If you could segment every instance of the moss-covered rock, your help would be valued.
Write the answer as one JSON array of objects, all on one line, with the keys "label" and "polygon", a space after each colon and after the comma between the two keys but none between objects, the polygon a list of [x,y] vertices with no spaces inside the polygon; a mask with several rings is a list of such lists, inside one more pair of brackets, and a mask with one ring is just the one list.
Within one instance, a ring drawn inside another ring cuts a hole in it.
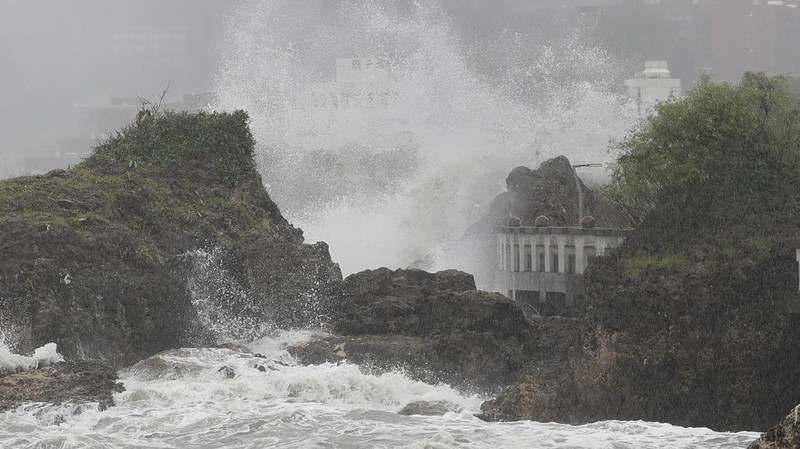
[{"label": "moss-covered rock", "polygon": [[643,264],[631,271],[642,257],[641,243],[634,239],[617,254],[593,265],[586,273],[588,290],[595,302],[587,317],[594,330],[587,341],[581,363],[576,364],[576,378],[581,389],[583,411],[590,411],[585,418],[654,420],[689,426],[705,426],[720,430],[764,430],[800,398],[800,387],[790,374],[800,368],[800,322],[790,306],[798,301],[797,272],[793,248],[777,248],[756,263],[744,264],[740,261],[728,261],[712,247],[697,245],[677,255],[657,256],[670,263]]},{"label": "moss-covered rock", "polygon": [[[317,318],[306,309],[321,310],[325,295],[336,293],[341,277],[338,266],[331,262],[325,244],[304,245],[302,231],[288,224],[264,188],[253,159],[253,141],[244,111],[229,113],[200,114],[170,113],[138,121],[97,147],[89,159],[69,170],[58,170],[45,175],[0,180],[0,327],[16,351],[27,351],[53,341],[67,357],[105,358],[117,365],[133,362],[162,350],[180,345],[208,343],[218,337],[220,329],[208,329],[209,314],[202,309],[210,302],[224,312],[249,314],[244,324],[270,327],[295,326]],[[215,266],[198,265],[198,250],[216,255]],[[225,285],[236,285],[237,290],[221,296],[223,277]],[[206,274],[211,269],[218,271],[216,277]],[[190,281],[200,276],[202,283]]]}]

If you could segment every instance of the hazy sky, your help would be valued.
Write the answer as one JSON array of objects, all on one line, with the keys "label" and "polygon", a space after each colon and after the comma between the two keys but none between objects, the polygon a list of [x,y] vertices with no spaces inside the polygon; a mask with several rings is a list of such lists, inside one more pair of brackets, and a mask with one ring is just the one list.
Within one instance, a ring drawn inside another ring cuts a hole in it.
[{"label": "hazy sky", "polygon": [[[79,102],[100,101],[109,96],[130,96],[135,93],[152,99],[169,83],[172,96],[209,90],[218,58],[218,46],[226,12],[236,7],[237,1],[194,0],[0,0],[0,87],[0,154],[27,152],[43,147],[42,141],[63,136],[71,130],[72,106]],[[513,16],[513,10],[545,1],[493,0],[468,1],[445,0],[443,4],[469,23],[493,27]],[[495,4],[492,17],[486,17],[487,4]],[[329,1],[332,9],[340,2]]]},{"label": "hazy sky", "polygon": [[29,148],[46,135],[69,127],[71,108],[73,104],[103,95],[132,95],[133,91],[151,98],[170,82],[174,94],[207,90],[215,65],[216,50],[214,45],[221,30],[223,12],[231,3],[206,0],[34,0],[0,0],[3,12],[0,18],[0,152]]},{"label": "hazy sky", "polygon": [[[131,96],[135,93],[153,99],[169,83],[171,96],[208,91],[219,64],[221,35],[239,30],[224,30],[226,13],[237,8],[236,0],[0,0],[0,156],[18,154],[40,152],[48,140],[69,137],[73,129],[73,106],[79,103],[108,101],[109,96]],[[800,35],[797,9],[762,7],[770,13],[754,18],[752,0],[661,0],[661,9],[650,7],[654,0],[438,0],[460,31],[466,53],[476,43],[485,46],[496,45],[498,60],[507,57],[502,43],[519,36],[523,48],[536,48],[534,44],[556,40],[578,25],[580,7],[617,5],[606,15],[590,15],[594,28],[585,33],[592,45],[606,45],[626,73],[649,59],[669,59],[672,71],[690,82],[703,71],[723,75],[723,79],[735,80],[742,68],[786,72],[800,70],[800,57],[793,47]],[[301,13],[304,7],[335,10],[348,1],[282,0]],[[470,60],[476,70],[490,70],[492,54],[486,60]],[[413,0],[374,0],[376,4],[413,5]],[[769,53],[746,46],[776,47]]]}]

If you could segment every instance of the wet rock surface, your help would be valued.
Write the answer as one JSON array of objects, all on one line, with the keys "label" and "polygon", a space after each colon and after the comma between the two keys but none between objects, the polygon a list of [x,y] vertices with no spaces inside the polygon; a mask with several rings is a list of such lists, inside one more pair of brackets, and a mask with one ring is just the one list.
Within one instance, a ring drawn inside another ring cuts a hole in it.
[{"label": "wet rock surface", "polygon": [[384,268],[350,275],[344,282],[343,296],[332,327],[339,334],[292,347],[289,351],[307,364],[347,361],[378,373],[400,368],[413,378],[429,382],[444,382],[465,390],[493,391],[513,382],[533,364],[565,359],[570,348],[575,346],[580,331],[574,320],[562,318],[527,320],[520,308],[502,295],[475,290],[471,275],[455,271],[429,273],[419,270],[390,270]]},{"label": "wet rock surface", "polygon": [[[528,365],[517,383],[483,405],[483,419],[510,420],[524,419],[578,423],[602,420],[645,420],[691,427],[706,427],[722,431],[765,430],[778,421],[797,400],[800,390],[791,374],[800,364],[800,330],[796,314],[785,311],[784,305],[796,297],[797,272],[792,263],[793,253],[778,254],[737,277],[731,277],[726,266],[702,267],[702,261],[687,260],[694,267],[690,271],[671,268],[650,268],[632,272],[630,248],[623,247],[622,251],[591,265],[585,276],[587,291],[594,301],[581,317],[576,318],[571,348],[559,348],[560,338],[550,338],[542,345],[568,355],[563,358],[541,359]],[[555,323],[548,319],[541,323]]]},{"label": "wet rock surface", "polygon": [[762,437],[748,446],[748,449],[795,449],[800,448],[800,406],[796,406],[783,420],[783,421],[767,430]]},{"label": "wet rock surface", "polygon": [[342,278],[338,266],[331,262],[326,244],[303,244],[302,231],[288,224],[266,191],[253,159],[254,142],[242,111],[227,114],[197,114],[171,113],[141,120],[99,146],[91,156],[73,169],[0,181],[0,325],[13,352],[26,353],[53,341],[67,360],[80,358],[108,360],[115,367],[129,365],[168,348],[213,344],[221,333],[243,328],[245,333],[233,337],[252,338],[266,327],[314,325],[325,312],[325,298],[336,295]]},{"label": "wet rock surface", "polygon": [[408,416],[412,415],[433,416],[441,416],[449,412],[460,412],[460,408],[455,404],[448,401],[414,401],[404,406],[397,414]]},{"label": "wet rock surface", "polygon": [[[491,203],[489,213],[473,226],[468,233],[473,234],[491,233],[491,227],[495,225],[536,226],[537,217],[542,225],[544,218],[548,226],[578,226],[578,188],[571,162],[564,155],[544,161],[537,170],[522,166],[512,169],[506,180],[507,191],[498,195]],[[583,215],[598,218],[602,213],[602,208],[593,190],[578,179],[583,197]],[[508,221],[509,216],[514,218]]]},{"label": "wet rock surface", "polygon": [[509,382],[526,359],[525,351],[531,344],[531,328],[519,308],[502,295],[475,290],[472,275],[452,270],[429,274],[421,270],[391,270],[382,268],[377,270],[369,270],[349,276],[344,281],[342,299],[332,321],[332,328],[339,335],[292,348],[292,352],[307,363],[346,360],[381,371],[401,367],[418,378],[436,382],[444,381],[458,386],[483,388]]},{"label": "wet rock surface", "polygon": [[117,375],[114,369],[108,365],[101,362],[91,361],[75,361],[73,362],[60,362],[44,368],[0,376],[0,412],[11,410],[26,402],[44,402],[56,404],[65,403],[98,403],[101,409],[106,408],[113,405],[113,393],[123,391],[123,386],[117,382]]}]

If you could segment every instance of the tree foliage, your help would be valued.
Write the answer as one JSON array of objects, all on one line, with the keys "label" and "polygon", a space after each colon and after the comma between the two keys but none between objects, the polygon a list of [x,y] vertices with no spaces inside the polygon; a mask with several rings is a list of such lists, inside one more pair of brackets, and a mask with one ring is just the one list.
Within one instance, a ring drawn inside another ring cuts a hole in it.
[{"label": "tree foliage", "polygon": [[795,223],[800,216],[800,105],[793,80],[785,77],[769,77],[762,74],[746,74],[739,84],[715,83],[706,77],[682,97],[658,104],[655,111],[624,139],[616,144],[620,152],[612,173],[612,182],[606,190],[608,198],[625,211],[632,223],[676,238],[725,234],[724,230],[744,226],[763,229],[790,222]]}]

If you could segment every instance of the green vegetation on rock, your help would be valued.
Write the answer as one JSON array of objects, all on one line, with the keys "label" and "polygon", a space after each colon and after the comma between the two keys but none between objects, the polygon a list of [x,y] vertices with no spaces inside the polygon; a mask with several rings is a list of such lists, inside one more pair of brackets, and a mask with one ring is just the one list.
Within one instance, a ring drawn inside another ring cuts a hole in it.
[{"label": "green vegetation on rock", "polygon": [[742,242],[743,238],[753,235],[773,235],[783,238],[793,235],[800,216],[800,100],[794,92],[789,79],[782,77],[768,77],[762,74],[747,74],[739,84],[715,83],[705,77],[683,97],[658,104],[656,111],[617,145],[621,151],[606,194],[627,212],[630,219],[662,246],[682,247],[689,243],[705,241],[723,247],[740,242],[754,251],[763,251],[766,241]]},{"label": "green vegetation on rock", "polygon": [[224,185],[231,188],[243,181],[257,175],[254,159],[254,140],[247,125],[248,117],[244,110],[231,113],[208,113],[202,112],[195,114],[168,112],[152,117],[148,116],[123,129],[98,147],[80,166],[98,171],[117,173],[121,170],[135,170],[141,168],[149,171],[160,170],[164,175],[174,176],[181,173],[204,173],[206,182],[215,185]]},{"label": "green vegetation on rock", "polygon": [[657,421],[686,426],[704,426],[719,430],[765,430],[800,401],[800,386],[791,374],[800,370],[800,297],[795,249],[800,247],[800,101],[794,80],[749,73],[740,84],[714,83],[706,78],[684,96],[662,104],[619,144],[621,152],[610,185],[601,194],[625,211],[636,228],[619,248],[593,260],[584,274],[584,292],[590,305],[574,326],[582,342],[569,348],[569,361],[554,372],[539,364],[496,400],[483,404],[484,415],[493,419],[524,419],[582,422],[611,419]]},{"label": "green vegetation on rock", "polygon": [[606,419],[643,419],[732,430],[763,429],[799,400],[800,390],[787,373],[800,369],[800,335],[798,279],[794,253],[800,240],[800,100],[789,78],[747,74],[739,84],[715,83],[705,78],[683,97],[665,102],[619,145],[621,152],[607,193],[637,224],[635,232],[615,253],[590,267],[585,276],[586,292],[594,305],[586,314],[592,330],[574,375],[582,392],[580,407],[588,416]]},{"label": "green vegetation on rock", "polygon": [[[48,342],[56,342],[65,357],[105,358],[116,365],[130,363],[176,345],[201,344],[219,337],[208,330],[203,314],[212,313],[213,317],[247,315],[247,323],[260,323],[262,327],[297,326],[319,312],[320,300],[337,288],[342,278],[337,266],[331,262],[325,244],[304,245],[302,232],[289,224],[266,192],[254,161],[254,140],[248,128],[246,112],[228,113],[164,113],[138,120],[98,146],[92,155],[71,170],[55,170],[45,175],[0,180],[0,325],[15,350],[25,352]],[[205,274],[203,291],[198,294],[189,277],[197,272],[194,253],[199,250],[217,254],[214,268],[219,274]],[[197,294],[205,295],[201,301],[218,301],[211,312],[196,309]],[[223,285],[214,285],[213,280],[224,279]]]}]

